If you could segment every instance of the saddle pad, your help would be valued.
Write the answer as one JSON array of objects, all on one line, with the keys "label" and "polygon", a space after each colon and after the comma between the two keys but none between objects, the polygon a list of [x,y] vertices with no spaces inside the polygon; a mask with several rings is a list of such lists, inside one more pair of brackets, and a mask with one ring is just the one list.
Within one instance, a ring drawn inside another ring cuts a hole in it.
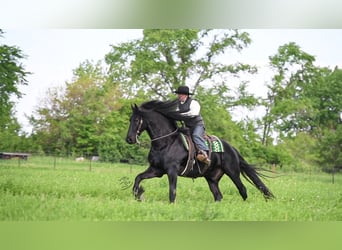
[{"label": "saddle pad", "polygon": [[[206,145],[209,147],[211,143],[211,148],[212,152],[224,152],[224,150],[222,142],[218,137],[214,136],[208,136],[206,140]],[[189,146],[187,140],[186,141],[186,136],[182,133],[180,133],[183,144],[186,149],[189,150]],[[210,144],[209,142],[210,139]]]},{"label": "saddle pad", "polygon": [[[209,147],[211,143],[211,145],[212,152],[224,152],[224,148],[221,140],[217,137],[212,135],[213,136],[209,136],[209,139],[206,140],[206,145]],[[210,139],[210,143],[209,141]]]}]

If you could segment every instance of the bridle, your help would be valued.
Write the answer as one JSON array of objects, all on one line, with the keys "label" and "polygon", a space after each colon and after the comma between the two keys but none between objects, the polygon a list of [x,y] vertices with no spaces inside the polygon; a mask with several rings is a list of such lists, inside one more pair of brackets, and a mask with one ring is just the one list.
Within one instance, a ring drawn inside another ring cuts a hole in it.
[{"label": "bridle", "polygon": [[138,139],[141,133],[141,131],[140,131],[142,127],[143,121],[142,117],[141,115],[139,122],[138,128],[136,134],[136,140],[137,144],[141,144],[140,143]]},{"label": "bridle", "polygon": [[[143,124],[143,119],[141,115],[139,122],[138,128],[136,134],[136,140],[139,145],[140,143],[138,139],[141,133],[141,129]],[[176,133],[177,131],[178,133],[178,126],[175,130],[170,133],[154,138],[152,139],[151,137],[151,142],[159,140],[170,136]]]}]

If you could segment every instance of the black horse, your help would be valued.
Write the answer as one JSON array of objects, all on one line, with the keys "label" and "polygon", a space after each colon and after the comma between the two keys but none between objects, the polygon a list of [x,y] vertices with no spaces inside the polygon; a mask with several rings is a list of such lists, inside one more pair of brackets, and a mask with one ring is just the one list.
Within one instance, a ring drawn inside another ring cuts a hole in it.
[{"label": "black horse", "polygon": [[[170,102],[151,101],[142,104],[139,108],[137,105],[132,106],[132,114],[130,120],[130,124],[127,135],[126,140],[129,144],[134,144],[138,142],[138,138],[142,132],[146,130],[151,140],[151,148],[148,157],[150,165],[145,171],[137,175],[133,187],[133,193],[136,199],[140,200],[144,190],[140,185],[141,180],[157,177],[161,177],[167,173],[169,184],[169,199],[172,204],[175,200],[176,194],[177,177],[183,173],[188,161],[188,153],[183,144],[177,124],[174,119],[170,117]],[[226,142],[222,140],[224,151],[223,153],[212,153],[210,167],[203,173],[200,169],[195,167],[182,176],[191,178],[204,177],[207,181],[215,201],[220,201],[223,197],[220,191],[218,184],[223,174],[228,175],[238,189],[244,201],[247,199],[247,192],[245,187],[240,178],[240,173],[261,191],[266,199],[274,198],[273,194],[259,178],[260,174],[256,169],[245,161],[238,151]]]}]

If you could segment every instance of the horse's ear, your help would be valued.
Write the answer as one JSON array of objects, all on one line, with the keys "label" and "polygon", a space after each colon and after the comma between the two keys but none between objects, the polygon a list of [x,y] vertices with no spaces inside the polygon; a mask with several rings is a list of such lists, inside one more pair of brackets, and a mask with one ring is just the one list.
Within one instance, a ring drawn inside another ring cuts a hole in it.
[{"label": "horse's ear", "polygon": [[138,111],[139,109],[137,105],[135,104],[133,105],[131,105],[132,110],[134,111]]}]

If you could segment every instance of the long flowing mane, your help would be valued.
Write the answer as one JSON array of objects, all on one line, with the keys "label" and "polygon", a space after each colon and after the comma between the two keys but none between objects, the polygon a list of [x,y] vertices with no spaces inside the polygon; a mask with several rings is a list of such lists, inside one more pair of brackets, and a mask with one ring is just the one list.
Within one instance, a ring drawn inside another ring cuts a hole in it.
[{"label": "long flowing mane", "polygon": [[146,111],[156,111],[165,115],[176,110],[177,106],[177,100],[162,101],[156,100],[150,100],[152,101],[143,102],[145,103],[141,104],[140,108],[142,108]]},{"label": "long flowing mane", "polygon": [[175,120],[182,120],[184,121],[188,119],[192,119],[189,117],[182,116],[178,109],[178,101],[177,99],[175,100],[161,101],[157,100],[153,100],[145,102],[139,106],[146,112],[153,111],[160,113],[170,119]]}]

